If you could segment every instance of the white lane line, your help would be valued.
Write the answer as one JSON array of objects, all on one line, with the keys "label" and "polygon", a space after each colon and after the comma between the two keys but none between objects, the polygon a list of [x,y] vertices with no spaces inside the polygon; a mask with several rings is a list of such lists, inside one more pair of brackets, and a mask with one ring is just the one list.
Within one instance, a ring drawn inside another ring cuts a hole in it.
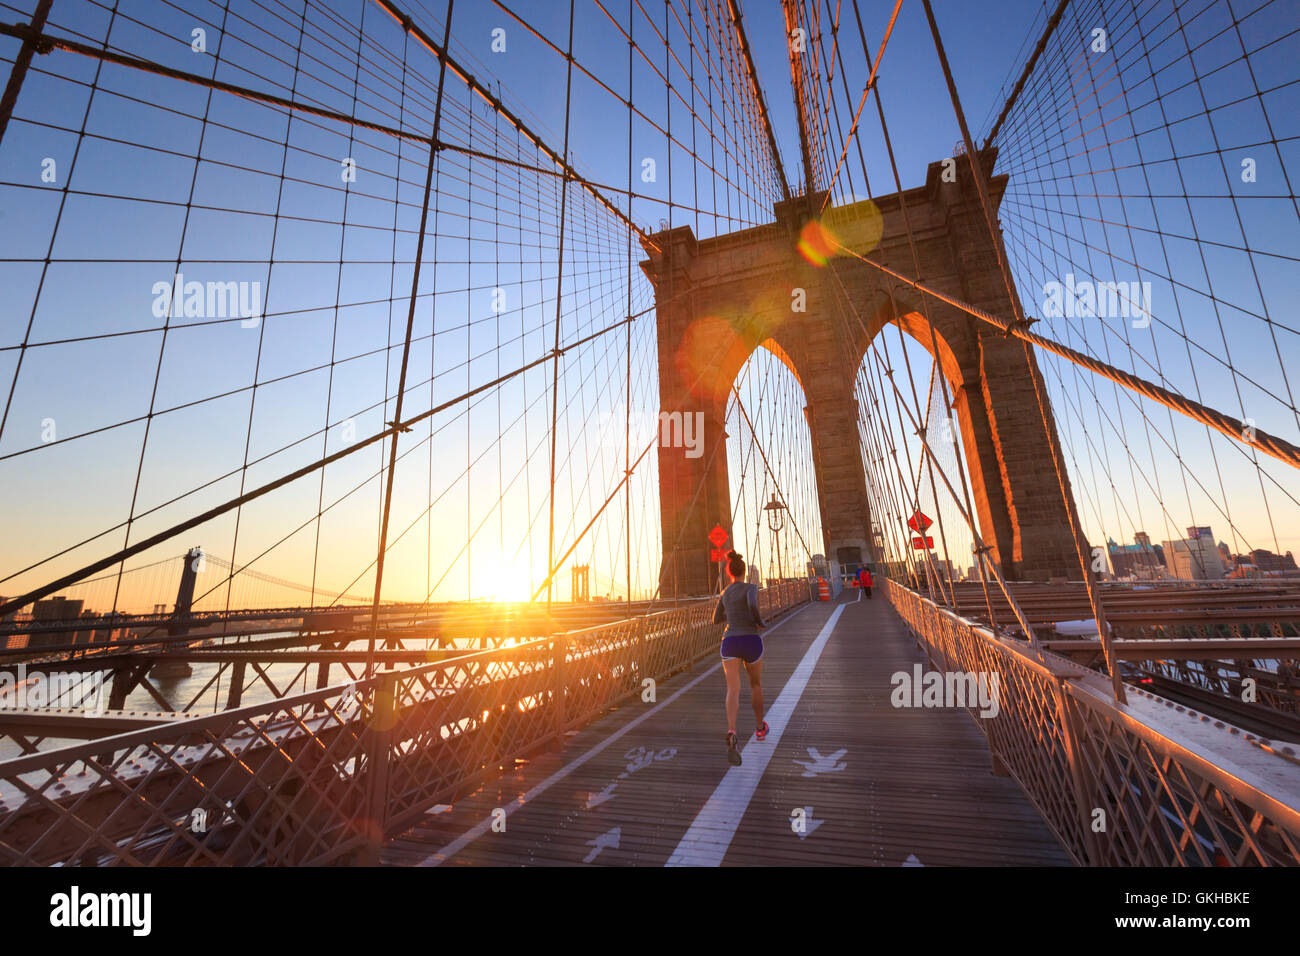
[{"label": "white lane line", "polygon": [[751,737],[742,755],[748,758],[741,766],[730,768],[675,849],[665,866],[720,866],[758,785],[774,753],[838,620],[846,605],[837,606],[795,669],[769,713],[772,729],[765,741],[758,743]]},{"label": "white lane line", "polygon": [[[714,665],[667,698],[604,739],[503,808],[506,817],[540,795],[649,718],[675,701],[721,667],[720,661]],[[419,863],[417,867],[429,867],[438,866],[489,830],[493,821],[489,816],[435,853]],[[809,602],[767,630],[768,635],[804,611],[817,605]]]}]

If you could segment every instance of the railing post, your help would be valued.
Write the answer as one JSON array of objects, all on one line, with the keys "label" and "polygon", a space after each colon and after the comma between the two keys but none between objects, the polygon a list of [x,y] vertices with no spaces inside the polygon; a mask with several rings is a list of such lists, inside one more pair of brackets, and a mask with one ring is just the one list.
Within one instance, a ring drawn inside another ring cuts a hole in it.
[{"label": "railing post", "polygon": [[1078,815],[1076,824],[1084,827],[1082,844],[1086,857],[1084,865],[1101,866],[1102,856],[1097,841],[1097,834],[1093,831],[1089,803],[1087,796],[1088,788],[1084,774],[1079,746],[1080,736],[1074,709],[1068,705],[1065,679],[1054,675],[1053,689],[1056,697],[1056,710],[1057,722],[1061,729],[1068,771],[1071,778]]},{"label": "railing post", "polygon": [[642,616],[636,623],[637,633],[637,645],[638,679],[643,680],[650,675],[649,663],[646,656],[646,633],[649,621],[647,617]]},{"label": "railing post", "polygon": [[363,866],[375,866],[379,865],[380,849],[384,841],[388,799],[388,784],[391,753],[391,741],[397,710],[395,688],[397,673],[389,672],[375,686],[369,723],[366,729],[367,740],[365,748],[367,773],[363,786],[365,787],[364,844],[358,854],[357,863]]},{"label": "railing post", "polygon": [[111,711],[124,709],[126,697],[129,689],[131,671],[129,667],[117,667],[112,672],[112,679],[108,707]]},{"label": "railing post", "polygon": [[567,723],[566,694],[568,637],[565,633],[553,637],[552,676],[552,692],[556,724],[554,743],[552,749],[557,751],[562,749]]},{"label": "railing post", "polygon": [[246,674],[246,662],[238,661],[232,665],[231,674],[231,684],[228,691],[226,708],[231,709],[239,707],[242,701],[242,692]]}]

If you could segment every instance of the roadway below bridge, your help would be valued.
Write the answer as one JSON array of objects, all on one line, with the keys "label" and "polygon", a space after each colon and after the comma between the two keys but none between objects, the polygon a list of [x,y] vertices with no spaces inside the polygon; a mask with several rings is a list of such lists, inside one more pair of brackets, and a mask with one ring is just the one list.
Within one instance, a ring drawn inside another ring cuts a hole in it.
[{"label": "roadway below bridge", "polygon": [[[748,737],[741,767],[730,767],[725,754],[724,680],[720,663],[708,660],[656,687],[656,701],[626,704],[569,736],[562,751],[539,755],[452,806],[435,806],[417,826],[384,845],[381,860],[390,866],[537,865],[1068,865],[1071,860],[1012,778],[994,775],[986,741],[966,711],[955,707],[894,707],[892,675],[927,665],[912,636],[881,594],[867,601],[848,591],[836,602],[802,605],[766,631],[763,681],[771,733],[764,742]],[[753,722],[746,690],[742,685],[738,731]]]}]

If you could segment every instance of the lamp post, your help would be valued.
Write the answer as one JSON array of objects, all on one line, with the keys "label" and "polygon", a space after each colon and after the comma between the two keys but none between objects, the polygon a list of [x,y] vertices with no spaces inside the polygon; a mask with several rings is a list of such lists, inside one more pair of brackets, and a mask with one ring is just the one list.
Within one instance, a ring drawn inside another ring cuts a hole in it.
[{"label": "lamp post", "polygon": [[782,570],[780,550],[780,544],[778,532],[783,529],[786,509],[785,505],[777,499],[774,491],[771,498],[764,508],[767,513],[767,520],[769,528],[773,534],[777,563],[777,569],[776,578],[779,584],[782,577]]}]

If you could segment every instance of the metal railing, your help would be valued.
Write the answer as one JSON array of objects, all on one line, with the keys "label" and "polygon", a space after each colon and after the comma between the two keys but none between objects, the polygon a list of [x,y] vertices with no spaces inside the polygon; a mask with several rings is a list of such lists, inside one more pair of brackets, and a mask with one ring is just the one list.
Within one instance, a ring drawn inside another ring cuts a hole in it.
[{"label": "metal railing", "polygon": [[[360,679],[368,662],[405,667],[539,638],[647,613],[654,608],[650,602],[591,602],[547,608],[526,603],[493,605],[468,603],[382,607],[379,650],[368,652],[369,610],[349,609],[307,614],[266,629],[170,636],[160,627],[156,634],[88,645],[40,648],[42,653],[3,649],[5,637],[0,633],[0,754],[19,736],[43,750],[42,714],[15,713],[6,690],[33,673],[56,678],[46,683],[45,708],[79,709],[85,686],[100,688],[101,707],[164,719],[209,713]],[[194,679],[178,684],[175,672],[154,673],[159,664],[187,665]],[[66,682],[70,692],[57,693],[56,681]]]},{"label": "metal railing", "polygon": [[887,579],[884,591],[928,656],[932,667],[942,671],[998,675],[998,706],[995,716],[979,717],[977,709],[968,707],[988,742],[995,768],[1013,776],[1075,861],[1089,865],[1234,866],[1300,864],[1300,762],[1294,746],[1272,742],[1132,687],[1126,704],[1116,703],[1105,677],[1048,651],[1036,652],[1024,642],[1002,637]]},{"label": "metal railing", "polygon": [[[380,674],[373,678],[142,729],[0,762],[0,862],[9,865],[314,865],[375,859],[380,842],[410,827],[431,807],[472,792],[516,758],[539,752],[613,705],[640,695],[647,679],[661,680],[715,651],[723,626],[712,623],[713,603],[703,603]],[[759,592],[761,612],[768,617],[809,600],[807,583],[793,580]]]},{"label": "metal railing", "polygon": [[1261,668],[1257,660],[1227,660],[1221,659],[1193,660],[1168,658],[1143,662],[1144,671],[1236,701],[1242,701],[1246,681],[1252,681],[1255,693],[1254,702],[1258,707],[1271,709],[1282,713],[1300,716],[1300,677],[1289,670],[1282,672]]}]

